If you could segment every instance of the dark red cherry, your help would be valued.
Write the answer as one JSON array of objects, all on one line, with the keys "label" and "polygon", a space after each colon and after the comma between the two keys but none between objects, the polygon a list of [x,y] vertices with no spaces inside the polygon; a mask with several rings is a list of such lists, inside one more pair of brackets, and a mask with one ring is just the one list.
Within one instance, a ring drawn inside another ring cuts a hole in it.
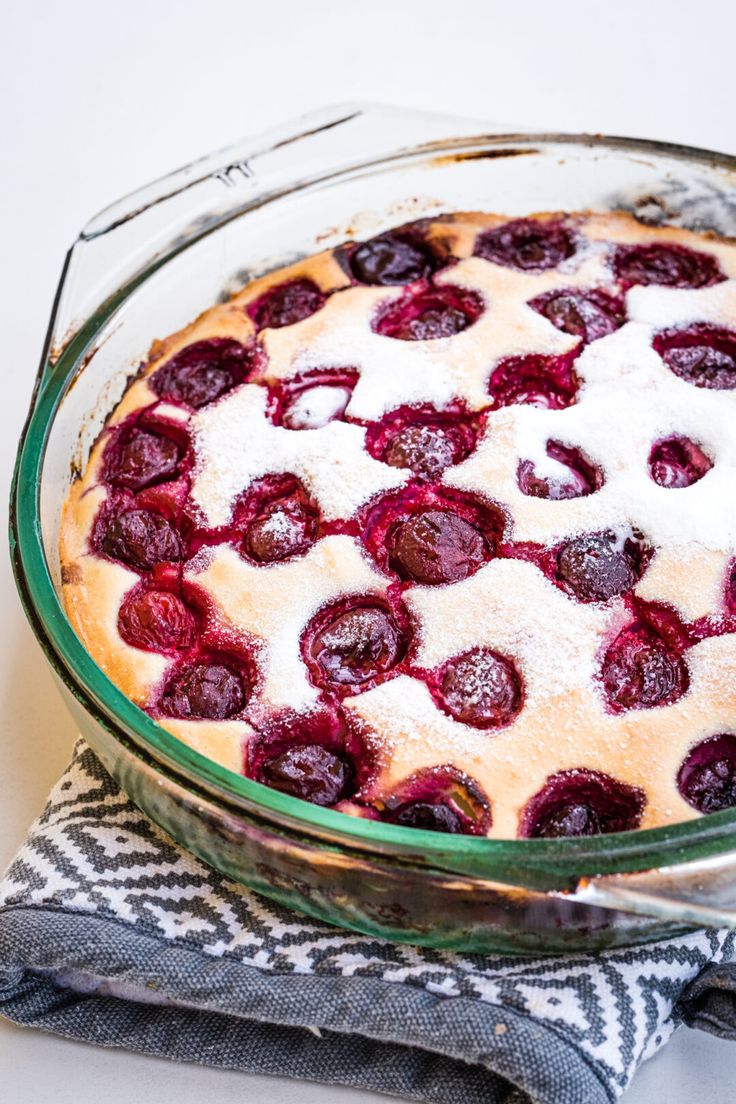
[{"label": "dark red cherry", "polygon": [[489,392],[496,408],[524,404],[547,409],[563,409],[574,403],[578,387],[578,381],[572,367],[573,358],[568,354],[558,357],[548,357],[535,354],[526,356],[514,356],[501,360],[491,375],[489,382]]},{"label": "dark red cherry", "polygon": [[308,652],[316,679],[321,684],[336,687],[359,687],[388,672],[401,660],[404,649],[399,629],[390,613],[381,606],[359,605],[338,613],[326,621],[308,644]]},{"label": "dark red cherry", "polygon": [[608,775],[587,769],[573,769],[550,776],[543,788],[529,801],[522,817],[521,836],[538,838],[582,837],[634,829],[639,825],[645,802],[644,793],[636,787],[627,785]]},{"label": "dark red cherry", "polygon": [[669,369],[680,378],[698,387],[719,390],[736,389],[736,332],[703,324],[698,324],[686,329],[665,331],[654,336],[653,346]]},{"label": "dark red cherry", "polygon": [[433,340],[454,336],[467,328],[478,318],[482,311],[482,302],[476,294],[457,287],[443,286],[428,289],[391,303],[379,313],[373,327],[376,332],[384,336],[406,341]]},{"label": "dark red cherry", "polygon": [[331,806],[346,796],[353,772],[345,759],[320,745],[294,746],[274,758],[264,762],[260,769],[259,780],[272,788],[320,806]]},{"label": "dark red cherry", "polygon": [[484,835],[491,824],[490,802],[476,781],[449,764],[432,768],[424,769],[403,781],[391,795],[386,798],[383,819],[405,826],[454,834]]},{"label": "dark red cherry", "polygon": [[358,779],[368,778],[371,770],[371,753],[357,733],[348,729],[339,706],[331,700],[302,713],[287,709],[278,712],[264,711],[262,703],[255,706],[251,721],[256,728],[247,748],[247,772],[249,776],[270,786],[318,804],[330,805],[343,798],[351,798],[358,787]]},{"label": "dark red cherry", "polygon": [[253,303],[248,306],[247,311],[259,330],[266,328],[279,328],[299,322],[316,312],[323,306],[326,296],[314,282],[305,277],[273,287],[267,291]]},{"label": "dark red cherry", "polygon": [[540,838],[582,837],[597,835],[602,831],[599,819],[594,808],[588,805],[569,802],[556,808],[540,821],[537,824],[534,835]]},{"label": "dark red cherry", "polygon": [[184,719],[191,718],[215,720],[224,720],[240,712],[245,705],[246,697],[241,677],[227,666],[220,663],[198,663],[184,668],[176,673],[167,685],[161,700],[162,711],[167,715]]},{"label": "dark red cherry", "polygon": [[641,577],[642,570],[641,553],[636,541],[630,538],[620,538],[612,533],[582,535],[569,541],[559,548],[557,555],[557,578],[580,600],[586,602],[604,602],[631,589]]},{"label": "dark red cherry", "polygon": [[683,798],[701,813],[709,814],[736,806],[736,735],[725,733],[708,738],[697,745],[689,752],[678,773],[678,787]]},{"label": "dark red cherry", "polygon": [[132,646],[155,652],[167,652],[189,647],[194,641],[196,633],[196,622],[193,614],[178,596],[168,591],[150,590],[131,595],[123,602],[118,619],[118,628],[123,639]]},{"label": "dark red cherry", "polygon": [[575,243],[571,231],[559,221],[548,221],[520,218],[480,234],[476,241],[474,255],[501,265],[527,271],[538,271],[552,269],[575,253]]},{"label": "dark red cherry", "polygon": [[384,462],[396,468],[411,470],[414,474],[429,479],[436,479],[450,466],[457,462],[459,451],[458,442],[449,430],[440,425],[434,426],[430,424],[410,424],[398,430],[394,436],[389,439],[383,455]]},{"label": "dark red cherry", "polygon": [[447,662],[440,671],[436,691],[436,695],[442,707],[455,719],[466,724],[483,728],[498,727],[509,724],[519,713],[522,703],[522,689],[520,677],[513,663],[508,659],[489,649],[475,649]]},{"label": "dark red cherry", "polygon": [[272,473],[253,483],[236,505],[234,512],[234,534],[240,537],[242,554],[259,563],[274,563],[306,551],[313,543],[317,535],[319,509],[311,502],[305,487],[297,477],[289,473]]},{"label": "dark red cherry", "polygon": [[653,446],[648,459],[649,473],[654,482],[663,487],[673,489],[685,488],[700,480],[713,466],[712,461],[696,443],[686,437],[676,436],[659,441]]},{"label": "dark red cherry", "polygon": [[157,563],[181,560],[182,548],[180,537],[168,520],[156,513],[143,509],[131,509],[115,515],[108,522],[103,533],[100,547],[105,555],[143,571],[151,570]]},{"label": "dark red cherry", "polygon": [[364,284],[383,286],[404,285],[429,276],[434,268],[433,259],[427,247],[420,242],[395,232],[388,232],[358,245],[350,255],[350,268],[355,279]]},{"label": "dark red cherry", "polygon": [[727,611],[731,614],[736,615],[736,562],[733,562],[727,575],[724,598]]},{"label": "dark red cherry", "polygon": [[243,541],[243,549],[248,556],[261,563],[277,562],[304,551],[313,543],[315,528],[314,515],[297,500],[287,498],[276,502],[267,504],[248,526]]},{"label": "dark red cherry", "polygon": [[677,244],[649,243],[650,244],[622,245],[616,247],[613,258],[613,268],[617,279],[627,284],[638,285],[657,285],[675,288],[696,288],[708,286],[721,281],[725,278],[715,257]]},{"label": "dark red cherry", "polygon": [[393,467],[408,470],[421,479],[432,481],[438,479],[447,468],[464,460],[475,447],[482,419],[457,410],[438,410],[428,406],[420,407],[407,405],[392,411],[367,427],[366,448],[371,456]]},{"label": "dark red cherry", "polygon": [[615,639],[604,656],[601,672],[601,678],[609,705],[616,711],[638,708],[649,708],[673,703],[686,691],[689,683],[687,668],[681,657],[671,650],[655,630],[643,625],[623,630]]},{"label": "dark red cherry", "polygon": [[554,290],[539,296],[529,302],[529,306],[549,320],[558,330],[579,338],[585,345],[615,332],[625,322],[625,310],[621,301],[601,289],[583,290],[579,288],[559,291]]},{"label": "dark red cherry", "polygon": [[403,826],[451,834],[462,834],[464,829],[461,817],[450,806],[442,803],[433,804],[425,802],[411,802],[401,807],[390,818],[391,822]]},{"label": "dark red cherry", "polygon": [[250,369],[249,351],[235,339],[217,338],[198,342],[184,348],[152,375],[149,381],[151,387],[160,397],[198,409],[220,397],[245,379]]},{"label": "dark red cherry", "polygon": [[546,454],[563,466],[566,470],[558,476],[541,476],[537,474],[533,462],[528,460],[521,461],[517,470],[518,485],[522,493],[529,496],[553,500],[563,500],[586,496],[600,489],[603,483],[602,473],[577,449],[552,441],[547,441]]},{"label": "dark red cherry", "polygon": [[459,581],[473,574],[487,559],[486,544],[482,533],[473,525],[456,514],[444,510],[430,509],[412,516],[397,524],[389,539],[389,564],[402,578],[430,585]]},{"label": "dark red cherry", "polygon": [[176,475],[180,454],[179,446],[169,438],[140,428],[136,428],[114,443],[106,467],[106,479],[115,486],[137,492],[148,486],[172,478]]}]

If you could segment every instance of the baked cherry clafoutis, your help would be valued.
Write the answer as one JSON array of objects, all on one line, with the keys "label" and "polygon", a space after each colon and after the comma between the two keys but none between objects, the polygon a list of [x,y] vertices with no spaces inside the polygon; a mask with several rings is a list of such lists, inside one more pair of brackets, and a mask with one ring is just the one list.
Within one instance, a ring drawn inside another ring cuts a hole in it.
[{"label": "baked cherry clafoutis", "polygon": [[736,805],[736,245],[713,236],[644,225],[625,214],[544,214],[515,219],[476,213],[426,219],[309,258],[259,279],[155,347],[109,419],[64,507],[61,550],[66,611],[92,656],[118,686],[170,732],[213,760],[279,791],[355,815],[443,832],[510,837],[578,836],[667,824]]}]

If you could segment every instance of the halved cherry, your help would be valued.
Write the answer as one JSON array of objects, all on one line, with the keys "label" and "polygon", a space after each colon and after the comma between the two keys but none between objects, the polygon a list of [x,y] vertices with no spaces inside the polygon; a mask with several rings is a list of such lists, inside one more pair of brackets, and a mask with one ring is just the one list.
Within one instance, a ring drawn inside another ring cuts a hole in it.
[{"label": "halved cherry", "polygon": [[118,629],[123,639],[131,646],[155,652],[167,653],[190,647],[195,640],[196,632],[196,617],[178,595],[169,591],[159,590],[146,590],[131,593],[123,602],[118,617]]},{"label": "halved cherry", "polygon": [[160,701],[161,710],[165,715],[185,719],[225,720],[241,712],[246,703],[246,691],[241,674],[228,664],[223,662],[212,661],[192,663],[176,671],[167,683]]},{"label": "halved cherry", "polygon": [[604,773],[582,768],[577,768],[560,772],[549,777],[543,788],[528,802],[521,819],[520,836],[536,838],[584,837],[605,833],[632,830],[639,826],[645,803],[645,796],[638,787],[628,785]]},{"label": "halved cherry", "polygon": [[672,704],[686,692],[689,682],[687,666],[682,658],[653,627],[643,624],[634,624],[621,631],[605,653],[601,669],[601,679],[609,706],[616,712],[631,709],[643,709]]},{"label": "halved cherry", "polygon": [[438,287],[427,287],[390,303],[378,312],[373,324],[374,331],[384,336],[405,341],[435,340],[454,336],[472,325],[482,313],[483,307],[482,301],[476,293],[457,287],[445,285]]},{"label": "halved cherry", "polygon": [[600,489],[603,484],[603,473],[578,449],[551,440],[546,443],[546,454],[563,468],[558,475],[539,476],[533,462],[529,460],[521,460],[517,470],[517,482],[522,493],[529,496],[553,500],[565,500],[589,495]]},{"label": "halved cherry", "polygon": [[702,741],[689,752],[678,772],[677,782],[680,793],[687,802],[701,813],[709,814],[736,806],[736,734],[722,733]]},{"label": "halved cherry", "polygon": [[649,473],[654,482],[665,488],[674,489],[685,488],[699,481],[712,467],[713,463],[698,444],[684,436],[673,436],[659,441],[653,445],[648,460]]},{"label": "halved cherry", "polygon": [[247,348],[235,340],[226,338],[215,338],[194,343],[184,348],[150,376],[149,384],[160,397],[198,409],[219,398],[244,380],[251,368],[252,354]]},{"label": "halved cherry", "polygon": [[430,689],[441,708],[457,721],[479,728],[497,728],[511,723],[522,709],[523,689],[520,675],[512,660],[488,648],[475,648],[446,662],[430,680]]},{"label": "halved cherry", "polygon": [[563,409],[575,403],[579,382],[573,368],[575,356],[574,353],[560,356],[544,356],[536,354],[503,358],[492,373],[489,382],[489,392],[496,408],[523,404],[548,409]]},{"label": "halved cherry", "polygon": [[141,571],[148,571],[161,562],[180,561],[183,553],[181,538],[172,524],[160,514],[146,509],[129,508],[114,512],[108,517],[103,517],[98,524],[98,547],[106,555]]},{"label": "halved cherry", "polygon": [[541,271],[554,268],[573,255],[576,249],[574,237],[570,230],[559,220],[543,220],[520,218],[480,234],[475,242],[474,255],[501,265],[527,271]]},{"label": "halved cherry", "polygon": [[602,289],[574,289],[552,290],[532,299],[528,305],[549,320],[558,330],[579,338],[586,344],[609,335],[617,330],[625,322],[625,308],[622,301]]},{"label": "halved cherry", "polygon": [[557,579],[564,587],[582,602],[605,602],[630,590],[639,580],[646,564],[646,551],[640,539],[633,534],[616,534],[611,531],[595,534],[587,534],[571,539],[560,546],[557,552]]},{"label": "halved cherry", "polygon": [[309,278],[299,278],[271,288],[247,307],[247,312],[259,330],[266,328],[281,328],[301,321],[319,310],[326,300],[325,293]]},{"label": "halved cherry", "polygon": [[723,390],[736,389],[736,332],[722,327],[717,327],[706,324],[696,324],[687,328],[662,331],[654,337],[653,346],[669,369],[680,378],[700,388]]},{"label": "halved cherry", "polygon": [[427,244],[421,240],[418,234],[407,229],[390,231],[357,245],[349,255],[349,267],[356,280],[363,284],[378,286],[390,286],[405,285],[430,276],[436,267],[434,258]]},{"label": "halved cherry", "polygon": [[490,802],[476,781],[450,764],[422,770],[404,781],[385,799],[383,819],[405,826],[453,834],[485,835],[491,824]]},{"label": "halved cherry", "polygon": [[181,451],[174,439],[136,426],[129,430],[123,429],[113,439],[105,454],[105,479],[114,486],[136,492],[151,485],[176,477]]},{"label": "halved cherry", "polygon": [[709,286],[725,279],[718,262],[714,256],[678,244],[657,242],[648,244],[620,245],[615,248],[612,265],[617,279],[628,285],[656,285],[677,288],[697,288]]},{"label": "halved cherry", "polygon": [[406,651],[405,635],[390,609],[379,601],[371,598],[341,601],[320,612],[306,631],[302,643],[303,653],[314,680],[320,686],[343,692],[355,692],[368,687],[387,674],[400,662]]}]

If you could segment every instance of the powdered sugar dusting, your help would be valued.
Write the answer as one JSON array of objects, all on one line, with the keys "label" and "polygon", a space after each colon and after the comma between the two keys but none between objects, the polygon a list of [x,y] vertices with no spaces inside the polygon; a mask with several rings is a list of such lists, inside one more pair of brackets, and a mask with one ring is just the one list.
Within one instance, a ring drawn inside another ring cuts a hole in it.
[{"label": "powdered sugar dusting", "polygon": [[322,385],[315,385],[298,393],[289,404],[284,416],[284,424],[291,430],[304,430],[320,428],[341,415],[345,410],[350,399],[351,391],[345,387]]},{"label": "powdered sugar dusting", "polygon": [[267,332],[268,378],[285,379],[319,368],[355,367],[360,375],[346,413],[356,418],[373,419],[402,404],[431,403],[441,408],[458,399],[474,410],[488,404],[487,379],[494,364],[502,357],[544,351],[550,354],[561,354],[575,347],[576,339],[556,329],[548,320],[526,305],[528,300],[550,289],[599,283],[606,273],[601,260],[592,254],[571,271],[533,274],[515,272],[476,258],[467,258],[436,278],[438,285],[457,286],[478,293],[486,306],[483,313],[469,328],[452,337],[422,341],[395,340],[372,331],[371,321],[380,307],[401,297],[401,289],[354,287],[335,294],[321,311],[294,326]]},{"label": "powdered sugar dusting", "polygon": [[[618,602],[609,607],[573,603],[532,564],[517,560],[493,560],[470,578],[450,587],[414,588],[406,595],[407,604],[419,622],[421,644],[417,658],[423,666],[436,667],[447,659],[477,646],[486,647],[519,660],[526,685],[526,701],[543,703],[545,697],[584,685],[593,693],[596,655],[607,628],[622,619]],[[554,671],[553,682],[547,677],[550,669]]]},{"label": "powdered sugar dusting", "polygon": [[[542,697],[529,696],[514,723],[497,730],[480,730],[458,723],[437,709],[425,684],[402,675],[344,703],[351,713],[370,733],[380,733],[384,771],[365,796],[381,795],[421,769],[449,762],[467,771],[491,798],[493,823],[489,834],[497,839],[516,836],[524,805],[557,770],[584,768],[600,771],[645,789],[648,796],[641,827],[693,818],[694,810],[682,800],[676,785],[677,767],[691,746],[714,732],[733,731],[736,724],[736,698],[723,689],[733,684],[736,656],[732,639],[717,636],[694,646],[688,654],[690,691],[673,705],[617,715],[608,714],[585,688],[556,683],[561,661],[551,662],[545,673],[550,690]],[[529,680],[529,669],[521,662],[521,674]]]},{"label": "powdered sugar dusting", "polygon": [[289,430],[272,424],[266,414],[266,391],[262,387],[246,384],[220,402],[202,410],[191,421],[197,461],[190,495],[209,525],[218,526],[228,524],[236,498],[254,481],[263,475],[288,472],[298,476],[315,498],[326,519],[351,516],[360,505],[379,492],[400,486],[407,480],[407,474],[382,464],[371,457],[364,448],[365,432],[363,428],[343,422],[333,422],[308,432]]},{"label": "powdered sugar dusting", "polygon": [[733,324],[736,314],[736,280],[729,280],[701,289],[678,289],[652,286],[631,288],[627,296],[627,308],[631,321],[641,322],[657,328],[680,327],[696,322],[726,325]]},{"label": "powdered sugar dusting", "polygon": [[363,555],[357,542],[347,536],[328,536],[312,547],[304,556],[287,562],[266,566],[249,564],[231,546],[223,545],[204,550],[187,568],[185,576],[206,589],[214,601],[221,622],[238,632],[261,642],[259,661],[263,681],[255,706],[277,710],[284,707],[303,710],[315,705],[318,695],[308,678],[300,653],[300,641],[303,630],[316,611],[331,600],[348,595],[384,594],[387,581],[373,569]]},{"label": "powdered sugar dusting", "polygon": [[262,532],[274,538],[286,538],[291,534],[293,522],[288,512],[281,507],[276,506],[262,523]]},{"label": "powdered sugar dusting", "polygon": [[[588,346],[576,360],[575,370],[583,382],[576,405],[555,412],[528,406],[511,406],[489,414],[486,435],[471,458],[447,473],[445,482],[489,495],[508,509],[515,538],[553,544],[572,534],[607,529],[640,530],[651,544],[716,550],[736,547],[736,512],[723,507],[732,497],[736,478],[736,393],[694,387],[671,373],[651,346],[653,326],[632,321],[613,334]],[[604,484],[595,494],[557,502],[523,495],[517,483],[517,466],[521,459],[532,460],[540,476],[557,476],[561,467],[545,453],[548,439],[578,448],[603,472]],[[657,485],[649,475],[647,461],[654,442],[675,435],[687,436],[699,444],[713,461],[713,469],[691,487],[674,490]],[[674,291],[672,297],[704,294]]]}]

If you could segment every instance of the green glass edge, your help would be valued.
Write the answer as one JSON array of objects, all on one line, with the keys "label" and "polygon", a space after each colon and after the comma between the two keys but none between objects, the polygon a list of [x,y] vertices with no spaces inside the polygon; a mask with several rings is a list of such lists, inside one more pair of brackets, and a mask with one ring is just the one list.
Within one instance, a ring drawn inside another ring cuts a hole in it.
[{"label": "green glass edge", "polygon": [[[33,629],[51,665],[83,706],[93,705],[95,714],[119,740],[124,736],[195,787],[204,783],[213,789],[208,795],[253,815],[263,815],[283,829],[309,830],[313,841],[378,850],[398,858],[440,869],[528,886],[553,883],[563,889],[576,879],[597,874],[630,872],[712,856],[736,846],[736,809],[668,826],[576,840],[494,840],[483,837],[449,836],[352,817],[300,801],[232,772],[194,751],[155,723],[109,680],[84,648],[65,615],[53,585],[43,551],[39,512],[40,475],[50,427],[67,387],[93,347],[95,337],[129,295],[174,254],[162,257],[108,300],[75,335],[54,364],[44,357],[18,452],[11,491],[10,516],[11,559],[20,596]],[[690,160],[708,157],[733,169],[736,159],[709,151],[631,140],[632,148],[648,148]],[[585,142],[585,138],[545,135],[482,136],[482,142],[508,142],[510,137],[525,143],[555,140]],[[176,249],[176,253],[218,227],[212,226]],[[607,139],[614,146],[630,145],[627,139]],[[596,135],[591,144],[606,144],[606,139]]]}]

